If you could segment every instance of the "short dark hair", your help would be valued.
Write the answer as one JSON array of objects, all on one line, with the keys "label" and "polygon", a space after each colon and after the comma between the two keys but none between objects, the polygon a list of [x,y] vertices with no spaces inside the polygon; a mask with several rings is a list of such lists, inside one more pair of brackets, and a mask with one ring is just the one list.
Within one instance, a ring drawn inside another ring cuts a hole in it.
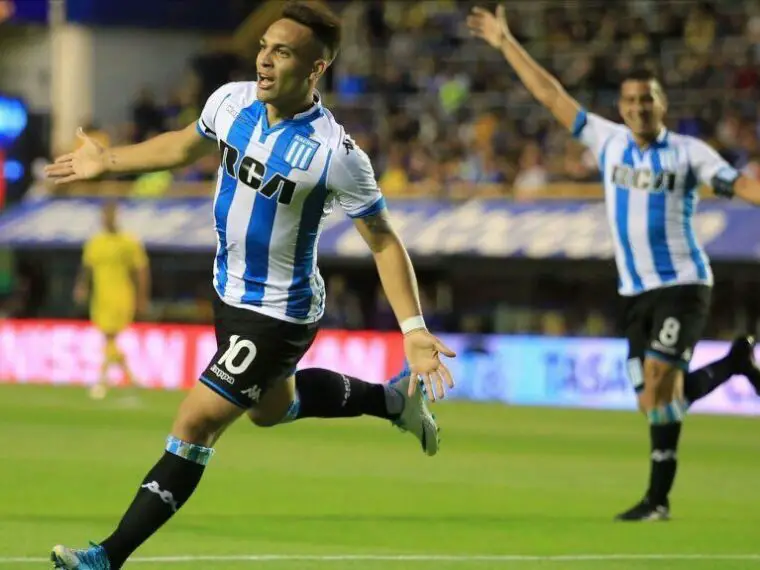
[{"label": "short dark hair", "polygon": [[290,19],[311,29],[314,35],[327,50],[331,61],[336,57],[341,41],[341,19],[325,5],[318,1],[291,0],[283,7],[282,18]]},{"label": "short dark hair", "polygon": [[635,68],[624,74],[621,79],[621,84],[626,81],[654,81],[661,85],[661,83],[655,72],[647,68]]}]

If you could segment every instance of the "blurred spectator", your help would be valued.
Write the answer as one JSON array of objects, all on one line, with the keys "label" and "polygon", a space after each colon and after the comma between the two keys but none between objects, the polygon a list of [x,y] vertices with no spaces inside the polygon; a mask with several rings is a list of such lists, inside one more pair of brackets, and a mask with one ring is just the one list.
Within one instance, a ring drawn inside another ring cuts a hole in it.
[{"label": "blurred spectator", "polygon": [[408,190],[409,182],[409,178],[407,175],[407,169],[404,160],[405,156],[404,149],[401,145],[394,145],[390,150],[384,171],[379,181],[379,185],[382,189],[384,194],[390,197],[402,195]]},{"label": "blurred spectator", "polygon": [[134,126],[134,136],[136,141],[142,141],[146,139],[152,131],[161,132],[166,131],[166,123],[164,113],[158,104],[154,94],[149,88],[143,88],[138,95],[132,109],[132,118]]},{"label": "blurred spectator", "polygon": [[[335,66],[335,79],[319,86],[334,113],[370,156],[384,191],[390,195],[431,195],[467,198],[476,195],[491,195],[493,184],[515,189],[516,196],[528,200],[534,190],[552,181],[598,181],[595,159],[568,136],[522,86],[498,53],[466,37],[462,23],[470,3],[450,1],[411,3],[371,0],[340,3],[346,14],[343,48]],[[515,2],[509,6],[510,27],[535,57],[558,75],[566,88],[584,104],[608,119],[619,120],[616,107],[620,77],[638,65],[650,67],[661,76],[669,99],[669,126],[678,132],[708,139],[715,135],[721,153],[738,168],[753,168],[760,134],[760,4],[749,2],[684,2],[677,0],[634,0],[612,4],[601,0],[579,0],[569,3]],[[109,134],[90,127],[99,139],[114,144],[143,140],[150,132],[181,128],[196,120],[205,98],[221,84],[236,78],[254,79],[254,67],[220,43],[214,51],[196,56],[186,77],[173,92],[156,94],[143,88],[132,109],[132,122]],[[215,168],[204,163],[175,174],[175,181],[212,180]],[[466,192],[453,191],[450,184],[467,184]],[[156,195],[155,177],[146,194]]]},{"label": "blurred spectator", "polygon": [[348,288],[346,279],[340,275],[334,275],[327,281],[326,288],[325,314],[321,322],[326,328],[339,328],[355,330],[362,329],[365,325],[363,312],[358,295]]},{"label": "blurred spectator", "polygon": [[547,184],[549,180],[549,176],[546,168],[542,165],[541,152],[540,148],[536,142],[529,142],[525,147],[521,155],[519,163],[519,170],[513,184],[515,198],[524,199],[530,199],[532,193],[539,190]]}]

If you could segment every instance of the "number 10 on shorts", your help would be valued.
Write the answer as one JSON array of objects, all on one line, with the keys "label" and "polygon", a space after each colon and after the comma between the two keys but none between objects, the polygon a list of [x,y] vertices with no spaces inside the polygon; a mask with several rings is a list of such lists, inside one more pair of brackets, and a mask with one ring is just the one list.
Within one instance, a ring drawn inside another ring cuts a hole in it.
[{"label": "number 10 on shorts", "polygon": [[[256,347],[252,341],[245,339],[241,339],[239,335],[232,335],[230,338],[230,343],[228,348],[217,363],[225,367],[229,373],[237,375],[245,372],[255,359],[257,352]],[[241,352],[245,352],[243,359],[236,363]]]}]

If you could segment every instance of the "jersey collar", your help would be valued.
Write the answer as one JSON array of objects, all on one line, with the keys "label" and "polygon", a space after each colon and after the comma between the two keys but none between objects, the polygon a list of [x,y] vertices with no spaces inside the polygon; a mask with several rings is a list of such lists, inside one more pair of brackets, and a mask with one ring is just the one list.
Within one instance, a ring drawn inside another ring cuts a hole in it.
[{"label": "jersey collar", "polygon": [[[667,147],[668,145],[669,130],[663,126],[655,140],[646,150],[653,149],[661,149]],[[645,150],[640,149],[634,139],[629,129],[628,136],[628,141],[641,153],[645,152]]]},{"label": "jersey collar", "polygon": [[314,118],[321,112],[322,108],[322,98],[320,93],[315,89],[313,99],[313,105],[306,110],[300,113],[294,115],[290,120],[295,121],[306,119],[312,120]]},{"label": "jersey collar", "polygon": [[655,146],[658,148],[663,148],[667,146],[669,133],[668,129],[663,126],[660,131],[657,137],[653,146]]},{"label": "jersey collar", "polygon": [[313,105],[306,110],[280,122],[274,126],[270,128],[266,107],[266,105],[263,105],[261,115],[262,127],[263,133],[267,135],[274,132],[289,126],[308,124],[318,118],[323,114],[323,109],[321,99],[321,95],[315,88],[314,92]]}]

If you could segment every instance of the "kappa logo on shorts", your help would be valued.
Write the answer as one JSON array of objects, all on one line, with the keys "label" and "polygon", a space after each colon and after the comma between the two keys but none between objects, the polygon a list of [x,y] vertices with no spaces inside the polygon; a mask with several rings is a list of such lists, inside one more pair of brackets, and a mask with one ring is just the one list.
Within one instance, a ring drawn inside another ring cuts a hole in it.
[{"label": "kappa logo on shorts", "polygon": [[211,366],[211,372],[215,374],[219,379],[231,385],[235,384],[235,378],[223,371],[218,365],[215,364]]},{"label": "kappa logo on shorts", "polygon": [[250,398],[253,402],[258,403],[261,396],[261,388],[257,386],[252,386],[252,387],[241,391],[242,394]]}]

